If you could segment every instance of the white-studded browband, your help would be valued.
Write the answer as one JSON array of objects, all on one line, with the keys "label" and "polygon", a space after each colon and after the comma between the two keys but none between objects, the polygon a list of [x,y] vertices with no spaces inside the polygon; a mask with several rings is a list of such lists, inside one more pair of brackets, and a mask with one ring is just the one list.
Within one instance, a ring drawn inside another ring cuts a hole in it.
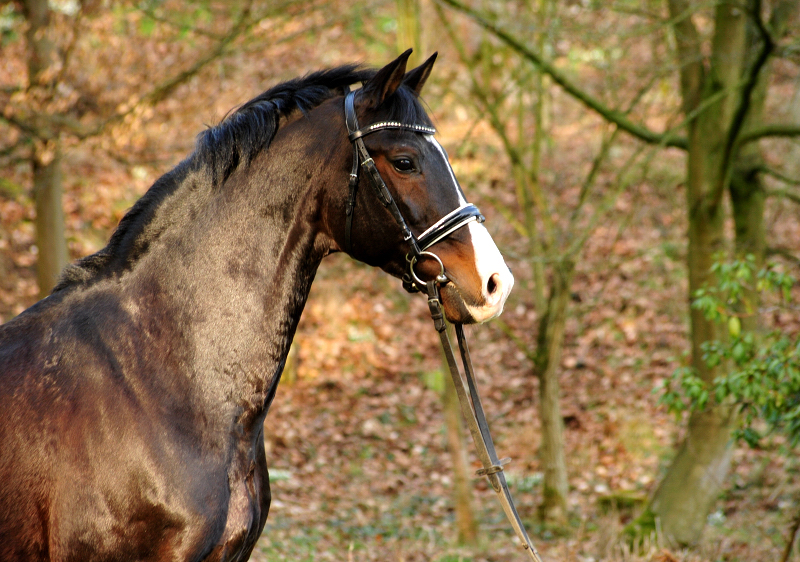
[{"label": "white-studded browband", "polygon": [[435,134],[436,130],[435,128],[416,124],[409,124],[393,121],[385,121],[381,122],[378,122],[357,130],[349,134],[349,138],[351,142],[357,139],[382,129],[403,129],[425,134]]}]

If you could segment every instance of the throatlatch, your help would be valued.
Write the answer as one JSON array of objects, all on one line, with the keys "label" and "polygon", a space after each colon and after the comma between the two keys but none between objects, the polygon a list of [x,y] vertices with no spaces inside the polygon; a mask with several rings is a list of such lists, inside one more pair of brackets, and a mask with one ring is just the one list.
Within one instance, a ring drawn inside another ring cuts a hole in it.
[{"label": "throatlatch", "polygon": [[[354,146],[353,164],[350,176],[346,209],[345,244],[347,252],[352,252],[351,232],[359,178],[359,167],[364,168],[377,197],[389,210],[402,230],[403,237],[409,244],[409,251],[406,257],[408,268],[403,278],[403,287],[410,292],[424,291],[428,297],[429,310],[442,345],[462,410],[483,468],[477,471],[478,475],[487,477],[492,487],[498,494],[503,509],[523,547],[533,562],[542,562],[525,529],[515,507],[504,476],[503,467],[511,458],[498,459],[478,392],[468,347],[462,324],[454,324],[464,372],[462,377],[448,333],[447,324],[441,302],[439,288],[449,282],[443,263],[435,253],[426,250],[471,221],[483,222],[484,218],[476,206],[465,204],[447,214],[417,237],[412,233],[380,175],[362,140],[364,136],[383,129],[402,129],[424,134],[435,134],[435,129],[424,125],[408,124],[392,121],[377,122],[360,130],[354,106],[355,92],[347,91],[345,98],[345,117],[350,139]],[[424,281],[415,274],[414,267],[423,256],[437,260],[441,271],[434,280]]]}]

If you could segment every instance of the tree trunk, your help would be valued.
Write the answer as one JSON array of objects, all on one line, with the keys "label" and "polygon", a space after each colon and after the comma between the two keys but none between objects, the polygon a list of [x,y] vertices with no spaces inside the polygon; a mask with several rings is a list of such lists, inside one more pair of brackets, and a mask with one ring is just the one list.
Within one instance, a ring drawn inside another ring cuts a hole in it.
[{"label": "tree trunk", "polygon": [[[65,238],[63,206],[62,202],[61,157],[57,134],[55,138],[40,138],[31,160],[34,184],[33,193],[36,210],[36,238],[38,251],[37,270],[40,297],[47,296],[67,263],[67,250]],[[48,99],[54,88],[54,69],[58,62],[59,55],[48,34],[50,11],[48,0],[24,0],[23,7],[28,26],[26,36],[28,51],[28,73],[29,89],[40,91],[42,100]]]},{"label": "tree trunk", "polygon": [[[682,0],[670,0],[670,10],[677,23],[675,27],[679,62],[686,62],[681,71],[682,97],[686,113],[693,111],[702,101],[719,95],[719,101],[712,104],[689,123],[689,144],[686,187],[689,222],[688,266],[690,296],[713,281],[710,270],[716,255],[725,250],[722,190],[726,173],[723,155],[731,128],[731,121],[739,96],[736,92],[746,59],[746,13],[739,7],[724,3],[716,5],[715,27],[710,64],[706,75],[702,64],[697,31],[686,16],[689,5]],[[645,516],[657,520],[667,541],[679,544],[694,544],[701,536],[706,520],[718,497],[729,469],[732,449],[731,432],[736,418],[729,405],[710,403],[706,410],[691,414],[687,435],[663,480],[655,491]],[[724,338],[726,334],[719,325],[706,319],[701,311],[691,308],[691,332],[692,368],[701,379],[710,384],[718,372],[705,364],[701,346],[705,342]]]},{"label": "tree trunk", "polygon": [[691,416],[686,437],[652,499],[647,512],[648,519],[659,519],[661,531],[668,542],[678,544],[695,544],[700,537],[708,515],[716,502],[729,470],[732,451],[730,435],[735,416],[730,408],[718,405],[700,412],[696,412]]},{"label": "tree trunk", "polygon": [[[736,157],[732,172],[730,191],[735,229],[735,247],[737,255],[741,258],[752,254],[759,269],[763,266],[766,252],[766,227],[764,223],[764,212],[766,196],[761,174],[764,164],[764,160],[757,143],[749,143],[740,149]],[[745,129],[756,126],[762,122],[767,91],[768,67],[760,72],[758,81],[752,95],[745,125]],[[780,38],[785,35],[790,20],[798,10],[798,3],[794,0],[782,0],[774,5],[769,27],[774,38]],[[751,52],[758,50],[760,39],[751,27],[748,40]],[[800,107],[793,105],[794,111],[800,118]],[[755,329],[755,326],[743,326],[747,329]],[[753,300],[754,306],[758,304]]]},{"label": "tree trunk", "polygon": [[396,0],[397,17],[398,21],[397,36],[398,52],[402,52],[412,47],[414,51],[409,62],[410,65],[416,65],[429,56],[423,50],[420,16],[421,11],[420,0]]},{"label": "tree trunk", "polygon": [[49,293],[67,263],[67,252],[62,197],[61,156],[57,147],[55,153],[49,156],[50,161],[45,163],[40,158],[34,157],[33,161],[34,183],[34,195],[36,215],[36,241],[38,250],[37,269],[37,277],[41,299]]},{"label": "tree trunk", "polygon": [[[727,405],[710,403],[705,410],[691,414],[686,438],[651,500],[650,509],[657,519],[667,540],[680,544],[693,544],[700,538],[706,519],[718,497],[730,465],[731,449],[731,433],[735,419]],[[716,254],[723,250],[723,210],[721,204],[708,201],[706,188],[710,182],[703,180],[697,168],[714,168],[714,157],[708,150],[707,139],[695,132],[692,136],[693,141],[701,141],[705,146],[694,146],[689,155],[689,178],[687,193],[690,213],[688,262],[690,295],[711,281],[710,272]],[[703,359],[702,343],[726,337],[719,325],[705,318],[701,310],[691,309],[691,331],[692,367],[700,378],[710,384],[716,376],[716,370],[709,368]]]},{"label": "tree trunk", "polygon": [[443,375],[444,383],[442,393],[443,412],[445,419],[446,435],[453,468],[453,499],[455,506],[458,535],[459,544],[476,545],[478,536],[478,526],[475,519],[472,505],[471,478],[467,453],[461,409],[452,379],[447,372],[449,368],[447,362],[443,357]]},{"label": "tree trunk", "polygon": [[541,423],[542,441],[540,455],[543,471],[543,501],[539,508],[540,520],[564,524],[567,517],[567,501],[568,485],[564,450],[563,419],[560,408],[560,387],[558,379],[560,368],[561,356],[573,268],[571,264],[558,263],[554,268],[554,276],[546,313],[540,318],[535,367],[539,381],[540,403],[539,411]]}]

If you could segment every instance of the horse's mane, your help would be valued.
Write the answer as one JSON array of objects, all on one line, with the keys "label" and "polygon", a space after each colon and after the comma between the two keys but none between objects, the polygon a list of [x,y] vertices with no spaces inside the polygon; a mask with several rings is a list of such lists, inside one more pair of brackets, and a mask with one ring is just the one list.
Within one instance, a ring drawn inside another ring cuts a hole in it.
[{"label": "horse's mane", "polygon": [[211,167],[215,184],[220,184],[241,164],[248,164],[252,158],[270,145],[278,129],[280,119],[298,111],[305,113],[335,95],[341,95],[344,88],[358,82],[365,81],[373,75],[375,71],[361,70],[354,64],[331,69],[319,71],[280,84],[266,91],[229,113],[220,124],[201,132],[198,138],[195,156]]},{"label": "horse's mane", "polygon": [[[168,225],[164,223],[176,217],[157,218],[159,209],[193,173],[205,173],[213,186],[219,186],[240,166],[249,164],[256,155],[268,148],[278,131],[280,120],[298,111],[306,113],[332,97],[342,94],[344,88],[356,83],[368,81],[376,72],[371,69],[364,69],[357,65],[346,65],[316,72],[280,84],[262,93],[227,115],[221,123],[204,131],[198,135],[195,151],[175,168],[158,179],[124,216],[104,248],[67,266],[54,289],[54,293],[73,286],[87,284],[121,270],[128,269]],[[392,97],[389,119],[415,123],[429,123],[428,117],[414,94],[407,88],[400,88]]]}]

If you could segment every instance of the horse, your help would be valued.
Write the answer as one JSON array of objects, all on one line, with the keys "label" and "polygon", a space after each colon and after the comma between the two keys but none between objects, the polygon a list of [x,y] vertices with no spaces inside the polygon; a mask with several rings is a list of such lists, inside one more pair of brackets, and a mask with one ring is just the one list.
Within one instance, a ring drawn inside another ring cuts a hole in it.
[{"label": "horse", "polygon": [[0,559],[4,561],[247,561],[266,523],[271,497],[264,443],[265,421],[318,265],[327,254],[341,252],[413,284],[438,284],[445,316],[455,323],[480,323],[500,314],[514,280],[475,207],[468,204],[419,98],[437,55],[407,71],[408,51],[377,71],[354,64],[314,72],[268,89],[198,135],[194,152],[156,181],[126,214],[103,249],[66,267],[52,293],[0,327]]}]

